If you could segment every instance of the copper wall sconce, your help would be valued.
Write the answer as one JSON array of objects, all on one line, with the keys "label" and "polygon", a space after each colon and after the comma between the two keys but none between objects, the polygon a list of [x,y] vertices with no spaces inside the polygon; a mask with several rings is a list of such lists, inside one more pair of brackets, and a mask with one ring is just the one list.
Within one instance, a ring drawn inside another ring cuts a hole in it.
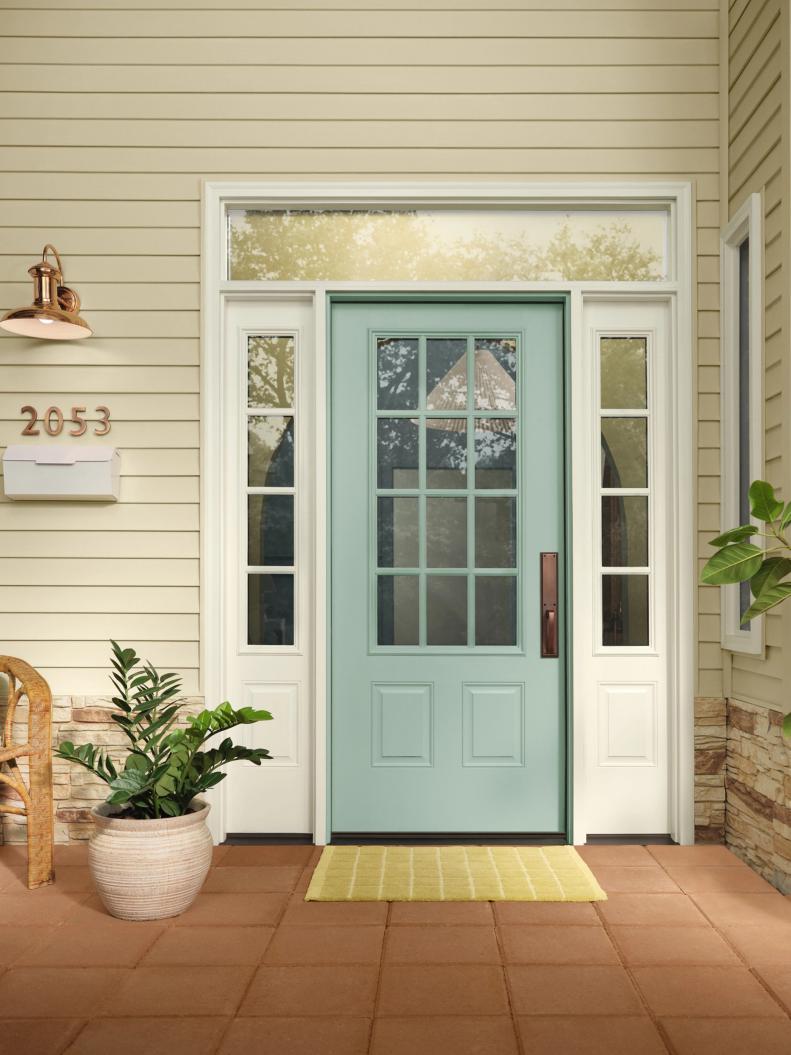
[{"label": "copper wall sconce", "polygon": [[[92,331],[86,322],[79,316],[80,300],[76,292],[63,284],[63,269],[59,255],[54,247],[48,244],[44,248],[41,261],[30,267],[28,272],[33,279],[33,304],[9,311],[0,320],[0,327],[13,334],[41,339],[64,340],[80,339],[90,336]],[[47,260],[48,252],[54,256],[56,265]]]}]

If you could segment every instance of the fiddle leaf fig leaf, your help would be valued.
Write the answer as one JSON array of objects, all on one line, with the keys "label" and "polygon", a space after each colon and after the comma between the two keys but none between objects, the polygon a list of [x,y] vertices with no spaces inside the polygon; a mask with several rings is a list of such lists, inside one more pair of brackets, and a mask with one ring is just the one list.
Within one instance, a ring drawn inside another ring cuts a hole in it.
[{"label": "fiddle leaf fig leaf", "polygon": [[736,583],[752,578],[758,572],[763,560],[763,550],[751,543],[739,543],[725,546],[712,556],[706,564],[701,574],[701,583],[718,585]]},{"label": "fiddle leaf fig leaf", "polygon": [[771,557],[765,560],[759,570],[750,580],[750,586],[754,597],[758,599],[765,590],[774,586],[791,571],[791,558]]},{"label": "fiddle leaf fig leaf", "polygon": [[744,525],[729,530],[710,541],[709,545],[719,548],[746,540],[759,531],[759,529],[753,525]]},{"label": "fiddle leaf fig leaf", "polygon": [[788,502],[785,507],[782,514],[779,527],[780,531],[784,531],[791,523],[791,502]]},{"label": "fiddle leaf fig leaf", "polygon": [[782,731],[783,735],[786,739],[791,740],[791,711],[784,716],[782,727]]},{"label": "fiddle leaf fig leaf", "polygon": [[779,604],[791,595],[791,582],[781,582],[764,590],[742,616],[741,623],[744,624]]},{"label": "fiddle leaf fig leaf", "polygon": [[772,486],[767,481],[757,480],[752,483],[749,489],[749,496],[752,514],[766,523],[772,523],[782,515],[784,508],[783,503],[777,500]]}]

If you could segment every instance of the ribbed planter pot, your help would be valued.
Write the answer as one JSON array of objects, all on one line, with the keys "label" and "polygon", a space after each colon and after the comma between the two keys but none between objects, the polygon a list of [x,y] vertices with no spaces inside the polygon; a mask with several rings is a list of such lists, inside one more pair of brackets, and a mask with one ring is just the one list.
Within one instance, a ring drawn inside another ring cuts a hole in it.
[{"label": "ribbed planter pot", "polygon": [[193,812],[179,817],[150,820],[122,819],[113,814],[113,808],[104,804],[92,810],[96,828],[90,840],[89,861],[91,873],[101,900],[111,915],[125,920],[150,920],[175,916],[185,911],[196,897],[204,881],[212,860],[212,839],[206,823],[210,805],[197,798],[192,804]]}]

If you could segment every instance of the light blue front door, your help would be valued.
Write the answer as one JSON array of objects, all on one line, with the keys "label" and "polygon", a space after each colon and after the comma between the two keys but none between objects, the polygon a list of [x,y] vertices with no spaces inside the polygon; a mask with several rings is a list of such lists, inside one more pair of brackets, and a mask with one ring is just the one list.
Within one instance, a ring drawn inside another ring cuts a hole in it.
[{"label": "light blue front door", "polygon": [[[565,829],[564,492],[563,304],[558,302],[364,301],[335,301],[331,319],[331,822],[334,835],[432,833],[563,833]],[[552,605],[553,574],[557,579],[559,605]]]}]

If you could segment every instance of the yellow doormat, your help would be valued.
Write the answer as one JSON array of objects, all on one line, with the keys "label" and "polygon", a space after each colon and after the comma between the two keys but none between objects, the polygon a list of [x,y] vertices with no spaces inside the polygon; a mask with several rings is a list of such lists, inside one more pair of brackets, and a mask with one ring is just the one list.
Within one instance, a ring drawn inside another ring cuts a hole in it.
[{"label": "yellow doormat", "polygon": [[422,847],[372,846],[329,846],[324,849],[305,897],[307,901],[508,901],[577,902],[606,900],[606,895],[584,861],[572,846],[533,847],[529,846],[456,846]]}]

